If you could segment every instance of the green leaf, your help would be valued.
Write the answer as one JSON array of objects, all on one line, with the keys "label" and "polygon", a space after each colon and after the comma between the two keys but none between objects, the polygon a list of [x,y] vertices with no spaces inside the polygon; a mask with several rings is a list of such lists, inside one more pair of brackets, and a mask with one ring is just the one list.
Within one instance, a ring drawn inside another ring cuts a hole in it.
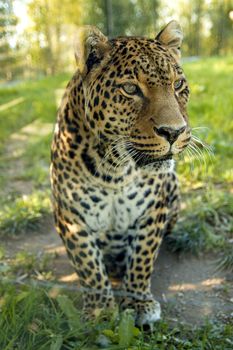
[{"label": "green leaf", "polygon": [[63,343],[63,337],[61,335],[57,335],[50,347],[50,350],[60,350]]},{"label": "green leaf", "polygon": [[5,256],[5,250],[1,245],[0,247],[0,260],[4,258]]},{"label": "green leaf", "polygon": [[104,329],[102,332],[104,335],[111,339],[115,337],[115,334],[112,330],[108,329]]},{"label": "green leaf", "polygon": [[57,301],[61,309],[68,319],[69,326],[71,330],[75,329],[80,328],[81,322],[80,317],[78,311],[73,304],[72,300],[70,300],[67,296],[63,295],[61,295],[57,297]]},{"label": "green leaf", "polygon": [[17,303],[23,300],[29,296],[30,292],[28,291],[24,291],[22,292],[18,295],[17,296],[15,299],[16,303]]},{"label": "green leaf", "polygon": [[134,337],[138,337],[141,333],[139,329],[136,327],[133,328],[133,333]]},{"label": "green leaf", "polygon": [[123,347],[128,347],[131,343],[134,336],[134,319],[130,311],[126,310],[122,315],[119,326],[119,345]]},{"label": "green leaf", "polygon": [[11,267],[7,264],[0,264],[0,273],[5,273],[10,271],[11,269]]}]

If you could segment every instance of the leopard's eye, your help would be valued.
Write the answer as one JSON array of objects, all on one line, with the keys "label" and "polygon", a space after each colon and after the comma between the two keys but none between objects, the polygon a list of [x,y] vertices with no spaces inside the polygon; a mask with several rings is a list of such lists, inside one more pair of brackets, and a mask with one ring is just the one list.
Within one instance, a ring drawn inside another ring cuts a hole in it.
[{"label": "leopard's eye", "polygon": [[137,87],[138,86],[132,83],[124,83],[126,84],[122,84],[122,87],[125,92],[130,95],[132,95],[136,93],[137,93],[137,92],[139,88]]},{"label": "leopard's eye", "polygon": [[178,79],[180,80],[176,80],[174,83],[174,87],[176,91],[177,90],[181,88],[183,84],[184,80],[182,79]]}]

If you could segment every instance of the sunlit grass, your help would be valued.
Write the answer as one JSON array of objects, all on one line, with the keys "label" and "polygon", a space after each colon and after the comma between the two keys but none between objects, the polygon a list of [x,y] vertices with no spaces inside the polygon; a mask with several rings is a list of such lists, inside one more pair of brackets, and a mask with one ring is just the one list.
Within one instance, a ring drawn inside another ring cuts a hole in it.
[{"label": "sunlit grass", "polygon": [[6,199],[5,203],[1,206],[0,215],[0,235],[13,234],[23,233],[30,230],[34,230],[38,227],[41,222],[41,218],[51,212],[51,208],[50,199],[48,191],[43,192],[37,191],[30,195],[17,196],[16,198],[10,197]]},{"label": "sunlit grass", "polygon": [[4,248],[0,246],[0,279],[2,283],[6,283],[10,281],[14,281],[16,283],[22,283],[26,280],[27,282],[32,279],[32,283],[48,283],[56,278],[53,273],[53,263],[57,256],[52,253],[48,253],[36,252],[34,253],[30,251],[26,250],[21,250],[15,253],[11,252],[10,258],[7,254]]},{"label": "sunlit grass", "polygon": [[213,147],[213,155],[202,149],[203,155],[198,159],[185,157],[185,161],[178,162],[178,169],[181,185],[181,189],[184,194],[182,202],[187,206],[181,214],[181,219],[170,238],[171,247],[175,251],[191,251],[197,253],[204,250],[223,250],[226,254],[224,260],[220,258],[219,265],[233,269],[232,248],[232,225],[233,210],[232,193],[233,174],[232,163],[233,145],[232,141],[233,127],[233,94],[232,90],[233,82],[233,58],[208,58],[185,64],[184,68],[191,88],[191,97],[189,107],[190,123],[193,128],[200,127],[194,130],[194,134]]},{"label": "sunlit grass", "polygon": [[64,88],[69,78],[70,77],[64,74],[54,77],[43,78],[33,81],[28,81],[19,83],[13,87],[0,87],[0,107],[5,104],[13,101],[18,98],[22,98],[24,99],[20,104],[13,106],[9,106],[9,108],[2,110],[0,108],[0,151],[3,151],[2,147],[11,133],[18,131],[19,129],[35,120],[39,119],[45,122],[49,122],[54,123],[57,108],[56,103],[56,89]]},{"label": "sunlit grass", "polygon": [[185,64],[184,69],[190,85],[191,91],[191,95],[189,107],[190,123],[192,127],[205,127],[208,129],[196,129],[195,134],[212,146],[214,151],[215,157],[210,157],[206,154],[205,160],[207,165],[207,169],[196,161],[193,172],[189,172],[189,165],[185,164],[180,166],[180,170],[187,181],[194,183],[197,181],[210,182],[233,182],[232,163],[233,146],[232,142],[233,124],[233,94],[232,90],[233,82],[233,58],[227,58],[214,58],[202,59],[195,62]]}]

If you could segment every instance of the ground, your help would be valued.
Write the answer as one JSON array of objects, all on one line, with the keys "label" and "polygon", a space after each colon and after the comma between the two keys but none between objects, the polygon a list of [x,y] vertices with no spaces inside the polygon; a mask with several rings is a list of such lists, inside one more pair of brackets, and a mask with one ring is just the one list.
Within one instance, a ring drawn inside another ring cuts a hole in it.
[{"label": "ground", "polygon": [[[178,171],[180,175],[183,202],[181,216],[174,233],[162,247],[152,279],[152,291],[163,305],[163,321],[157,325],[156,332],[148,339],[131,327],[131,317],[123,314],[118,327],[117,320],[92,326],[92,331],[87,337],[73,308],[73,303],[79,308],[79,291],[77,278],[66,256],[63,245],[54,230],[51,212],[48,175],[49,151],[57,101],[69,76],[42,79],[38,81],[0,88],[0,124],[1,152],[0,167],[1,171],[0,184],[1,189],[0,232],[0,273],[2,280],[0,287],[0,340],[0,349],[85,349],[91,349],[92,344],[104,343],[110,349],[126,349],[131,343],[132,349],[231,349],[233,345],[233,259],[232,254],[233,232],[233,200],[232,151],[231,136],[233,129],[232,119],[233,111],[231,92],[233,64],[232,59],[208,59],[184,65],[192,90],[190,116],[194,126],[208,126],[209,130],[195,129],[198,135],[215,147],[215,157],[204,155],[200,157],[200,163],[189,158],[179,161]],[[128,329],[127,334],[123,333],[124,329]],[[63,323],[66,318],[69,325]],[[73,333],[73,327],[79,335]],[[218,84],[217,90],[213,80]]]},{"label": "ground", "polygon": [[[196,325],[202,324],[207,320],[225,320],[233,318],[233,277],[231,273],[226,271],[220,271],[216,269],[216,255],[212,254],[202,255],[198,257],[187,254],[181,256],[168,250],[165,243],[161,250],[152,278],[152,290],[154,294],[161,303],[163,307],[166,319],[176,323],[181,322]],[[53,227],[53,222],[52,218],[47,219],[42,229],[34,233],[29,241],[27,233],[13,239],[8,238],[3,240],[2,244],[5,249],[6,259],[14,258],[18,252],[30,252],[40,257],[46,254],[52,256],[46,269],[53,272],[53,283],[59,283],[69,290],[78,289],[78,278],[68,261],[64,246]],[[26,281],[25,271],[22,270],[17,276],[18,280],[22,277],[21,282]]]}]

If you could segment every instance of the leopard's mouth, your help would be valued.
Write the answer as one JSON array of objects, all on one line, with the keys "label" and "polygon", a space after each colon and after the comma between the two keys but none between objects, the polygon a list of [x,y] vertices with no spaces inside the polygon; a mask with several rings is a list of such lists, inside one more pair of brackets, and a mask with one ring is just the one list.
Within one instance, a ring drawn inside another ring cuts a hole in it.
[{"label": "leopard's mouth", "polygon": [[137,150],[135,153],[135,151],[132,147],[128,147],[128,151],[131,155],[131,156],[137,165],[140,167],[146,166],[155,163],[159,163],[169,160],[171,160],[173,156],[172,152],[168,151],[165,155],[159,156],[154,156],[149,153],[145,151]]},{"label": "leopard's mouth", "polygon": [[161,157],[156,158],[149,156],[145,154],[141,158],[137,159],[134,159],[135,163],[139,166],[141,167],[156,163],[160,163],[165,161],[170,160],[172,159],[172,155],[169,154]]}]

